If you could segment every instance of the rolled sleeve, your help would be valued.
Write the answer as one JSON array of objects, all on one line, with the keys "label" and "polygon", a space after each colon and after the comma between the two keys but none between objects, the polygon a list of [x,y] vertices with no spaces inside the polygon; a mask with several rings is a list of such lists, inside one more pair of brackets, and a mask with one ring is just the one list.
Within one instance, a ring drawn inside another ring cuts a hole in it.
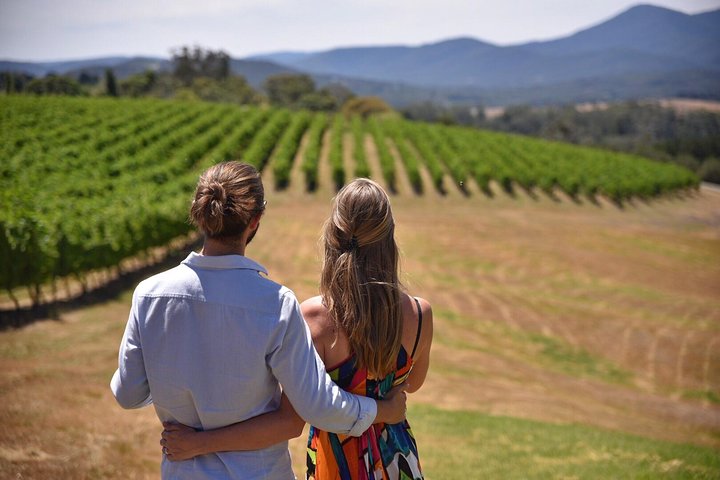
[{"label": "rolled sleeve", "polygon": [[[352,395],[358,401],[360,410],[358,419],[348,433],[348,435],[358,437],[372,425],[377,415],[377,404],[374,399],[367,397]],[[326,378],[330,378],[326,373]]]},{"label": "rolled sleeve", "polygon": [[295,409],[302,418],[318,428],[326,431],[354,436],[358,436],[368,429],[375,419],[377,412],[377,405],[374,399],[354,395],[343,390],[335,384],[325,370],[325,366],[314,348],[309,329],[302,316],[298,302],[292,293],[286,293],[283,300],[281,314],[281,329],[274,340],[272,349],[266,360]]},{"label": "rolled sleeve", "polygon": [[139,333],[137,312],[138,308],[136,296],[134,294],[130,314],[123,338],[120,345],[118,361],[118,367],[111,380],[110,387],[118,403],[124,408],[128,409],[139,408],[151,404],[152,400],[145,368]]}]

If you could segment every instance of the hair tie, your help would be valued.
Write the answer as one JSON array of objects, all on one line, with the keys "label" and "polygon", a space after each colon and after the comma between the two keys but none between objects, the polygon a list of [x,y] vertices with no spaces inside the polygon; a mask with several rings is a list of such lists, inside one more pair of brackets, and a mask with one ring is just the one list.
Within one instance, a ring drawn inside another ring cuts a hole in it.
[{"label": "hair tie", "polygon": [[354,251],[357,250],[358,246],[359,246],[358,243],[357,237],[353,235],[349,243],[349,249],[350,251]]}]

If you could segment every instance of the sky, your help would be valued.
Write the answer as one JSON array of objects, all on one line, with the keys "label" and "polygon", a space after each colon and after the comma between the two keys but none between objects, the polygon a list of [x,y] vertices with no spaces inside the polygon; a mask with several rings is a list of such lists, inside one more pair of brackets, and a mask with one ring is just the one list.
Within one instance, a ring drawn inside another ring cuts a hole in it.
[{"label": "sky", "polygon": [[[270,0],[31,0],[0,0],[0,59],[36,61],[64,60],[116,55],[143,55],[169,57],[171,49],[184,45],[197,45],[207,48],[224,50],[236,58],[262,53],[281,51],[314,51],[349,46],[388,45],[416,45],[463,36],[468,36],[499,45],[508,45],[562,37],[604,21],[641,2],[623,0]],[[720,0],[653,0],[652,4],[691,14],[720,8]]]}]

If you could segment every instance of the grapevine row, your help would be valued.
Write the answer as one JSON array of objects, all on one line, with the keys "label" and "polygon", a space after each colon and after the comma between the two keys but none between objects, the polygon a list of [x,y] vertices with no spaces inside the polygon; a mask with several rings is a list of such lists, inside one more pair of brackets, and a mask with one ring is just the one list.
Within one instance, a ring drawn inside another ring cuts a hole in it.
[{"label": "grapevine row", "polygon": [[[329,118],[326,114],[212,104],[131,100],[12,97],[0,97],[0,281],[0,286],[9,291],[26,286],[37,300],[41,285],[58,277],[81,276],[89,270],[114,266],[124,259],[165,243],[191,230],[186,220],[189,199],[200,172],[216,162],[239,158],[262,170],[270,163],[278,189],[286,187],[290,181],[289,173],[303,137],[308,144],[300,161],[306,189],[313,192],[318,186],[318,169],[324,137],[329,138],[328,155],[333,184],[337,189],[354,176],[370,176],[365,143],[369,137],[376,147],[385,184],[394,189],[397,173],[388,142],[395,146],[415,192],[423,192],[422,169],[428,172],[434,188],[443,193],[450,180],[462,189],[470,178],[489,195],[494,181],[510,192],[515,188],[539,189],[551,195],[558,189],[574,197],[604,195],[619,203],[634,196],[651,197],[675,190],[697,186],[699,180],[690,172],[674,165],[656,163],[640,157],[519,136],[391,119]],[[354,171],[345,171],[343,155],[346,127],[350,133]]]}]

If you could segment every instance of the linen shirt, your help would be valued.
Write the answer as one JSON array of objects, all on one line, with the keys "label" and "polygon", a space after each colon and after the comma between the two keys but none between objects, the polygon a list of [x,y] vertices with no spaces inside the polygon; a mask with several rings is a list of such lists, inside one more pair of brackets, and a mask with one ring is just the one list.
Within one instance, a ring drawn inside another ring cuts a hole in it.
[{"label": "linen shirt", "polygon": [[[264,277],[266,269],[249,258],[240,255],[204,256],[193,252],[178,266],[141,282],[134,292],[130,314],[119,352],[119,367],[112,377],[111,388],[119,404],[126,409],[153,404],[160,420],[182,423],[203,430],[221,427],[245,420],[278,408],[282,389],[302,418],[324,430],[358,436],[371,425],[376,415],[375,400],[349,394],[333,383],[316,351],[296,298],[292,291]],[[285,440],[268,448],[254,451],[220,452],[180,462],[170,462],[163,456],[162,477],[168,479],[219,479],[294,478],[287,444]]]}]

